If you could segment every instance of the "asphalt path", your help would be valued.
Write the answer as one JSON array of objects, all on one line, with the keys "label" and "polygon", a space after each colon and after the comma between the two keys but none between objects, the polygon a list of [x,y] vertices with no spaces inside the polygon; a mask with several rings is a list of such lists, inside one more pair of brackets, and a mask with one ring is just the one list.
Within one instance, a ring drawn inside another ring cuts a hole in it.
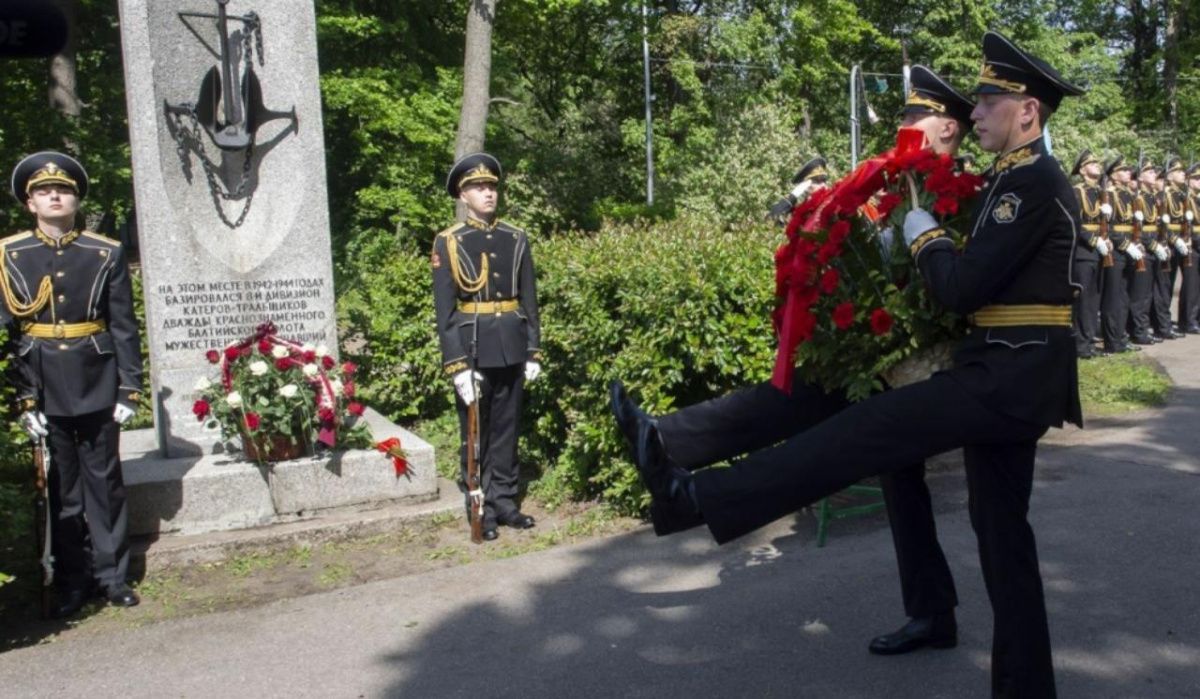
[{"label": "asphalt path", "polygon": [[[68,639],[0,654],[0,695],[12,697],[80,696],[101,697],[718,697],[959,698],[988,696],[991,618],[968,520],[964,476],[959,469],[930,476],[941,540],[956,578],[960,600],[958,648],[882,658],[867,654],[867,640],[904,622],[891,541],[883,514],[835,524],[827,547],[816,548],[813,516],[802,512],[725,547],[714,546],[703,529],[659,540],[648,529],[573,546],[348,588],[259,607]],[[1200,697],[1200,336],[1150,348],[1177,385],[1168,407],[1090,423],[1087,430],[1054,430],[1042,443],[1031,510],[1047,595],[1060,698]]]}]

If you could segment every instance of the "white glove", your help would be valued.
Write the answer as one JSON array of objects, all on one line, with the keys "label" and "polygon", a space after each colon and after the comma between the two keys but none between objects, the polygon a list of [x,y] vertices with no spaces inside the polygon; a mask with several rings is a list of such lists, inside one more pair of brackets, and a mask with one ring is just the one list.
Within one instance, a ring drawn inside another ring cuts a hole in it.
[{"label": "white glove", "polygon": [[1138,222],[1142,222],[1144,219],[1144,214],[1140,211],[1135,211],[1134,213],[1134,217]]},{"label": "white glove", "polygon": [[31,440],[35,441],[41,438],[49,435],[46,418],[40,411],[31,410],[23,412],[19,418],[19,424]]},{"label": "white glove", "polygon": [[924,210],[919,208],[913,208],[905,217],[903,234],[906,244],[911,246],[914,241],[922,234],[931,230],[938,228],[938,224],[931,214]]},{"label": "white glove", "polygon": [[119,403],[114,406],[113,417],[114,421],[119,424],[123,424],[133,416],[135,412],[134,410],[122,404]]},{"label": "white glove", "polygon": [[1107,256],[1111,251],[1111,244],[1106,240],[1102,238],[1096,240],[1095,249],[1101,256]]},{"label": "white glove", "polygon": [[482,375],[477,372],[472,372],[468,370],[464,370],[454,376],[453,381],[457,392],[461,399],[468,405],[475,402],[477,398],[476,383],[483,380]]},{"label": "white glove", "polygon": [[1157,245],[1154,249],[1154,253],[1157,258],[1161,261],[1167,261],[1170,256],[1169,252],[1166,247],[1161,245]]},{"label": "white glove", "polygon": [[1176,239],[1175,244],[1174,243],[1175,248],[1180,254],[1185,256],[1189,254],[1189,250],[1187,245],[1183,239]]},{"label": "white glove", "polygon": [[803,196],[813,187],[813,180],[805,180],[796,185],[796,186],[791,193],[797,202],[801,201]]},{"label": "white glove", "polygon": [[893,227],[889,226],[880,230],[878,234],[878,240],[882,257],[885,262],[890,262],[894,240],[894,232]]},{"label": "white glove", "polygon": [[1185,212],[1185,219],[1190,222],[1194,220],[1194,216],[1191,210]]},{"label": "white glove", "polygon": [[541,370],[540,363],[533,361],[527,361],[525,364],[524,373],[526,382],[531,382],[535,380],[540,376]]},{"label": "white glove", "polygon": [[1169,225],[1171,221],[1170,215],[1166,214],[1161,215],[1161,220],[1164,225]]},{"label": "white glove", "polygon": [[1141,260],[1144,256],[1142,250],[1138,247],[1134,245],[1130,245],[1126,250],[1126,251],[1130,258],[1136,262]]},{"label": "white glove", "polygon": [[1105,203],[1100,205],[1100,211],[1107,219],[1111,219],[1113,209],[1110,204]]}]

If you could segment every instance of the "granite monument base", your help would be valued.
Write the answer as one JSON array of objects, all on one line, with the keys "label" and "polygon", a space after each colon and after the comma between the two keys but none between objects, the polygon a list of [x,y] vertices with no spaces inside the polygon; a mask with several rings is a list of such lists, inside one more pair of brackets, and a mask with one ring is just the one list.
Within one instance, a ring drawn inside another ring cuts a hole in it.
[{"label": "granite monument base", "polygon": [[262,466],[243,460],[240,453],[218,453],[172,458],[162,457],[152,429],[122,433],[123,472],[128,495],[130,535],[191,534],[262,526],[308,518],[331,508],[380,506],[384,504],[425,502],[439,497],[433,446],[369,409],[366,417],[376,440],[398,437],[405,450],[410,468],[408,474],[396,477],[390,458],[375,450],[345,450]]}]

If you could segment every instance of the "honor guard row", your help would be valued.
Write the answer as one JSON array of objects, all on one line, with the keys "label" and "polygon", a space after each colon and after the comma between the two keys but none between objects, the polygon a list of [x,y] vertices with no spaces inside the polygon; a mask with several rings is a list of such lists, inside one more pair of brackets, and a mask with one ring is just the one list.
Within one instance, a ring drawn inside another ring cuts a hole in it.
[{"label": "honor guard row", "polygon": [[[1195,199],[1200,189],[1200,162],[1187,168],[1180,158],[1168,158],[1162,168],[1145,159],[1135,165],[1118,156],[1104,164],[1091,150],[1083,150],[1076,159],[1071,174],[1081,179],[1075,187],[1082,222],[1074,261],[1076,277],[1083,286],[1075,305],[1076,353],[1081,359],[1096,356],[1096,342],[1105,353],[1137,351],[1137,347],[1200,332],[1200,280],[1197,275],[1197,244]],[[1180,289],[1172,321],[1172,302],[1178,278]]]},{"label": "honor guard row", "polygon": [[56,616],[67,616],[81,609],[98,585],[111,603],[125,607],[139,602],[127,583],[129,560],[126,499],[119,457],[119,425],[134,414],[142,388],[142,360],[127,259],[120,243],[77,227],[79,205],[88,190],[88,175],[77,159],[49,150],[26,157],[13,170],[11,182],[13,196],[35,218],[35,228],[0,239],[0,281],[11,362],[10,382],[16,388],[21,424],[33,441],[49,448],[48,480],[54,577],[59,594]]}]

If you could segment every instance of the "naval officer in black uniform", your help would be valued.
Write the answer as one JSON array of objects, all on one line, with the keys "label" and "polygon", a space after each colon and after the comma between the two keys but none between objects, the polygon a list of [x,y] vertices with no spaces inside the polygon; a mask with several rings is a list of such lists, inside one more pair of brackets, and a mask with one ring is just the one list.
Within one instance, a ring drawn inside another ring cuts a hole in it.
[{"label": "naval officer in black uniform", "polygon": [[98,581],[111,604],[130,607],[140,601],[127,583],[129,559],[126,500],[119,456],[119,425],[133,415],[142,388],[142,361],[127,261],[121,243],[76,227],[78,207],[87,192],[88,178],[83,166],[70,156],[48,151],[27,156],[12,172],[12,194],[36,218],[35,228],[0,240],[5,320],[14,357],[12,377],[21,409],[20,423],[32,439],[46,438],[52,463],[49,473],[53,551],[59,595],[58,616],[67,616],[80,610]]},{"label": "naval officer in black uniform", "polygon": [[498,523],[521,529],[534,527],[534,517],[521,513],[515,500],[519,487],[518,430],[524,383],[535,380],[541,372],[540,328],[533,262],[528,239],[524,231],[496,218],[498,184],[503,174],[499,161],[487,153],[474,153],[463,157],[451,168],[446,185],[448,194],[466,205],[467,219],[444,230],[435,239],[431,260],[437,324],[445,374],[455,383],[462,441],[461,454],[462,484],[466,483],[466,443],[467,405],[479,400],[480,474],[484,494],[483,535],[487,541],[498,538]]},{"label": "naval officer in black uniform", "polygon": [[729,467],[688,471],[661,457],[660,443],[649,439],[649,421],[638,421],[639,471],[651,494],[656,531],[668,533],[704,523],[719,543],[730,541],[861,480],[960,446],[965,450],[971,523],[977,534],[983,573],[994,613],[992,695],[1003,697],[1054,697],[1055,691],[1048,627],[1033,532],[1027,520],[1037,442],[1050,426],[1082,422],[1070,308],[1079,285],[1072,280],[1071,265],[1079,222],[1079,208],[1062,167],[1046,153],[1041,128],[1065,96],[1082,94],[1045,62],[1026,53],[999,34],[987,32],[983,42],[984,64],[977,82],[978,103],[972,115],[983,149],[998,153],[975,209],[966,247],[960,253],[929,213],[917,209],[906,217],[904,235],[934,298],[947,308],[968,315],[974,327],[956,351],[953,368],[930,379],[870,397],[775,446],[753,452]]},{"label": "naval officer in black uniform", "polygon": [[[635,461],[644,462],[649,449],[657,450],[666,461],[690,471],[774,444],[834,415],[849,404],[841,392],[827,393],[817,385],[794,385],[788,395],[767,382],[742,389],[719,398],[692,405],[654,419],[642,412],[626,393],[621,382],[613,382],[612,405],[617,421],[634,451]],[[897,630],[871,639],[867,649],[878,656],[903,654],[923,647],[950,648],[957,644],[957,627],[954,611],[958,601],[952,575],[937,538],[930,493],[926,483],[924,460],[917,460],[880,476],[896,553],[904,608],[909,620]],[[931,70],[918,64],[911,69],[912,84],[901,112],[901,126],[924,132],[927,146],[937,153],[955,154],[970,129],[974,104]],[[893,234],[889,229],[880,235],[886,239]],[[816,163],[811,160],[801,175]]]}]

